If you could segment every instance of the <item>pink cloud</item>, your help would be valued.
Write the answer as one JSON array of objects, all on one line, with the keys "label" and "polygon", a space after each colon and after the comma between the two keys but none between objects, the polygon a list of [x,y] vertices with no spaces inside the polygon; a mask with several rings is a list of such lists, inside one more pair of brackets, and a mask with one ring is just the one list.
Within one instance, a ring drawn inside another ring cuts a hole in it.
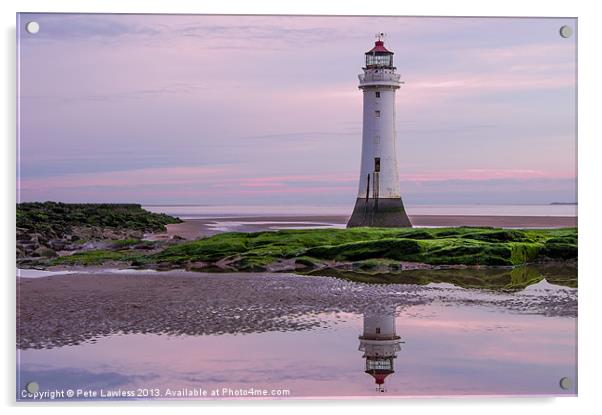
[{"label": "pink cloud", "polygon": [[400,181],[428,182],[433,181],[460,180],[481,181],[499,179],[520,179],[524,180],[531,179],[574,179],[574,173],[564,172],[553,172],[537,170],[521,169],[463,169],[459,170],[440,170],[428,171],[406,174],[400,174]]},{"label": "pink cloud", "polygon": [[[166,185],[170,186],[196,185],[194,190],[184,192],[184,194],[202,193],[204,188],[209,196],[218,188],[220,194],[250,194],[297,193],[320,194],[331,192],[351,192],[355,190],[358,178],[356,173],[313,175],[285,175],[250,177],[240,177],[240,173],[237,169],[222,167],[169,167],[107,172],[75,174],[33,179],[24,179],[19,182],[19,189],[24,192],[57,188],[83,189],[89,187],[104,187],[116,189],[150,185]],[[441,170],[425,171],[400,175],[400,182],[431,182],[455,180],[481,181],[499,179],[574,179],[573,173],[551,172],[523,169],[464,169],[462,170]],[[173,194],[176,189],[165,189],[163,194]]]},{"label": "pink cloud", "polygon": [[274,189],[268,189],[238,190],[236,192],[237,194],[252,195],[275,194],[329,194],[339,192],[347,193],[356,189],[356,186],[313,186],[309,187],[285,187]]},{"label": "pink cloud", "polygon": [[357,179],[356,175],[333,175],[325,174],[323,175],[293,175],[273,176],[263,177],[247,178],[240,180],[240,185],[245,186],[252,187],[267,186],[284,185],[285,183],[306,182],[333,183],[348,183],[356,181]]},{"label": "pink cloud", "polygon": [[227,168],[205,167],[169,167],[167,168],[154,168],[120,171],[84,173],[66,175],[35,179],[23,179],[17,184],[21,190],[28,190],[54,188],[73,188],[97,186],[114,187],[138,185],[167,185],[180,184],[207,183],[233,170]]}]

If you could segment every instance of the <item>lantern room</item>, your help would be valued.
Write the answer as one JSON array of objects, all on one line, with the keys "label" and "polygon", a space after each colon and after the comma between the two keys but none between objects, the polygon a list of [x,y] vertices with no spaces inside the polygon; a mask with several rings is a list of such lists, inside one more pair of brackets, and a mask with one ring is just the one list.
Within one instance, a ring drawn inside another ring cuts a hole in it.
[{"label": "lantern room", "polygon": [[384,46],[384,42],[380,39],[375,42],[375,46],[369,51],[365,53],[366,59],[366,68],[369,69],[384,68],[393,69],[393,52],[387,50]]}]

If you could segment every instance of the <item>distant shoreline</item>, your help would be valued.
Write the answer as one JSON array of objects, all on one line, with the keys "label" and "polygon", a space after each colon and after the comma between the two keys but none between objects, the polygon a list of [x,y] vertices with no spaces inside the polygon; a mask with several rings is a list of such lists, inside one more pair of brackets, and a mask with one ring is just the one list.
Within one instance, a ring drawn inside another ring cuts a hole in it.
[{"label": "distant shoreline", "polygon": [[[216,223],[222,224],[226,227],[233,225],[233,231],[252,232],[266,230],[267,222],[278,228],[295,228],[302,222],[308,227],[324,227],[329,225],[335,227],[344,227],[348,219],[348,215],[267,215],[265,216],[229,216],[205,218],[185,218],[182,223],[167,225],[167,231],[153,235],[151,239],[168,239],[176,235],[188,240],[214,235],[223,231],[215,226]],[[512,228],[568,228],[577,227],[577,217],[553,216],[489,216],[451,215],[409,215],[414,227],[453,227],[462,226]]]},{"label": "distant shoreline", "polygon": [[[292,217],[339,216],[350,216],[352,212],[352,206],[336,206],[324,205],[320,206],[306,205],[280,205],[276,204],[264,205],[213,205],[209,204],[201,205],[143,205],[143,208],[154,213],[161,213],[186,219],[200,219],[234,217],[238,218],[260,216],[265,217],[288,216]],[[578,217],[577,205],[547,204],[533,205],[529,204],[521,205],[465,205],[461,204],[453,205],[406,205],[405,209],[409,217],[416,217],[422,225],[421,216],[490,216],[494,217],[503,216],[529,217],[533,216],[550,217]]]}]

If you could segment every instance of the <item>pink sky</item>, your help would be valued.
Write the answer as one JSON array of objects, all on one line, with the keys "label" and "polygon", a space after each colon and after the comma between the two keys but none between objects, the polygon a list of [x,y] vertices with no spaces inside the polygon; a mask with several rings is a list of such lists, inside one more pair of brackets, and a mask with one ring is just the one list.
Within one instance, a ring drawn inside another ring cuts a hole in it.
[{"label": "pink sky", "polygon": [[21,15],[20,28],[34,17],[42,27],[37,36],[19,31],[20,70],[19,187],[21,200],[122,201],[149,203],[219,203],[242,204],[264,202],[266,194],[277,204],[313,203],[348,204],[355,198],[361,146],[361,93],[356,87],[364,52],[371,48],[374,32],[387,32],[386,45],[395,52],[395,63],[405,83],[397,95],[398,157],[402,192],[407,203],[545,203],[576,200],[575,38],[563,39],[557,33],[562,24],[576,25],[574,19],[395,18],[112,15]]}]

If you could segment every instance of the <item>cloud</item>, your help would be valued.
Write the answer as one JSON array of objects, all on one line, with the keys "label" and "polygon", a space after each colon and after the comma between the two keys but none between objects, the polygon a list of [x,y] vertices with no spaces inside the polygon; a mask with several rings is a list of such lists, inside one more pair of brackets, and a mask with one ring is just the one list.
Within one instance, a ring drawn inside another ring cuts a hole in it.
[{"label": "cloud", "polygon": [[[156,42],[178,39],[193,39],[199,49],[217,50],[221,49],[248,50],[250,46],[260,46],[262,50],[276,51],[295,46],[303,46],[320,42],[327,42],[342,35],[350,35],[335,25],[329,25],[331,19],[323,20],[324,25],[307,25],[299,18],[283,16],[275,19],[262,16],[178,15],[78,14],[51,14],[21,13],[21,21],[26,22],[34,19],[40,23],[41,29],[36,38],[37,40],[69,42],[93,41],[108,42],[127,39],[133,41],[151,39]],[[25,37],[29,42],[34,37]]]},{"label": "cloud", "polygon": [[242,24],[206,25],[190,24],[169,31],[171,35],[199,38],[205,41],[209,39],[216,42],[207,46],[211,49],[229,48],[241,44],[241,40],[246,45],[259,42],[262,49],[278,50],[288,46],[306,45],[318,42],[322,42],[340,35],[340,31],[335,27],[313,27],[297,28],[283,25],[268,24]]},{"label": "cloud", "polygon": [[100,172],[66,175],[33,179],[22,179],[18,184],[19,189],[27,191],[52,188],[109,187],[113,188],[126,187],[134,187],[148,185],[166,185],[198,183],[209,184],[225,173],[232,171],[226,167],[167,167],[163,168],[154,168],[120,171]]},{"label": "cloud", "polygon": [[399,178],[403,181],[420,182],[432,182],[437,181],[441,182],[462,181],[487,181],[499,179],[529,180],[532,179],[567,179],[574,180],[574,175],[555,172],[545,172],[540,170],[524,169],[497,169],[467,168],[469,169],[447,170],[438,170],[401,174]]},{"label": "cloud", "polygon": [[153,88],[137,89],[133,89],[108,93],[89,94],[65,96],[47,95],[21,95],[19,100],[39,100],[56,101],[69,104],[73,103],[77,104],[83,101],[98,102],[116,102],[126,100],[141,100],[159,98],[164,98],[193,93],[207,89],[206,85],[182,82],[176,82]]}]

